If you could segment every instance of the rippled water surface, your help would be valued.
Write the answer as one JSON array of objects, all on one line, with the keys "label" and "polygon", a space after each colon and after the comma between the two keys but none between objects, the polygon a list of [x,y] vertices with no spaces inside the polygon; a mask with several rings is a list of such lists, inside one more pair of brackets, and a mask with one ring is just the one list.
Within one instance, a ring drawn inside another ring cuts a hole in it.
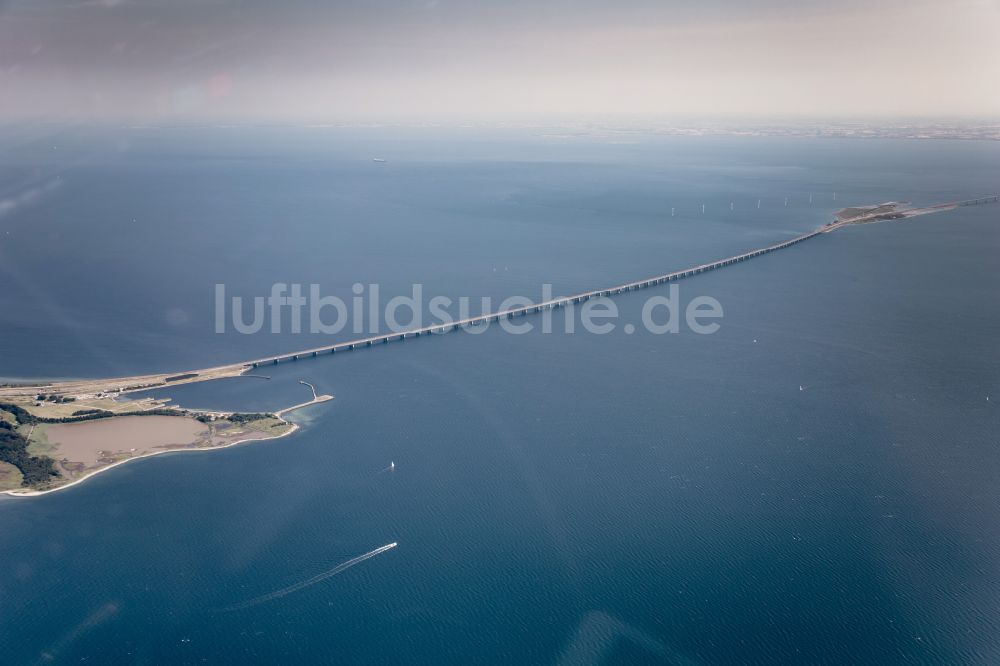
[{"label": "rippled water surface", "polygon": [[[894,223],[851,228],[681,283],[682,296],[713,295],[726,311],[715,335],[581,334],[454,333],[268,368],[269,380],[242,378],[169,390],[181,405],[269,410],[309,399],[300,379],[337,398],[293,415],[303,428],[290,437],[199,455],[171,454],[130,463],[62,493],[0,502],[0,640],[9,663],[294,663],[299,662],[572,663],[997,663],[1000,552],[997,435],[1000,208],[976,207]],[[655,274],[776,241],[822,224],[838,206],[896,199],[928,203],[990,193],[1000,174],[1000,152],[993,143],[634,138],[633,144],[496,133],[289,131],[138,130],[63,136],[76,160],[63,166],[22,140],[3,154],[10,178],[59,172],[59,184],[35,203],[1,219],[0,272],[7,284],[1,295],[0,376],[89,376],[197,367],[311,346],[310,336],[214,334],[213,284],[257,296],[274,281],[318,283],[346,296],[353,282],[379,282],[387,294],[404,293],[412,281],[455,295],[536,295],[542,281],[565,293]],[[617,298],[622,322],[638,323],[648,290]],[[393,541],[399,545],[308,586],[298,585]]]}]

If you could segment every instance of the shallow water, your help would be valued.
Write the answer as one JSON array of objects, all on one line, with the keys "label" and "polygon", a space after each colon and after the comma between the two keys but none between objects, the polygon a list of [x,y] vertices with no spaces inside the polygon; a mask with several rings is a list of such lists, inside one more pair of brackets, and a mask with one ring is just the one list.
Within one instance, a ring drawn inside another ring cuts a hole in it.
[{"label": "shallow water", "polygon": [[75,423],[47,425],[46,436],[50,444],[57,445],[57,450],[50,454],[57,459],[65,458],[88,465],[96,464],[102,451],[116,452],[137,449],[146,450],[164,446],[186,444],[196,441],[199,435],[207,432],[207,426],[193,419],[179,418],[168,416],[129,416],[108,420],[104,419]]}]

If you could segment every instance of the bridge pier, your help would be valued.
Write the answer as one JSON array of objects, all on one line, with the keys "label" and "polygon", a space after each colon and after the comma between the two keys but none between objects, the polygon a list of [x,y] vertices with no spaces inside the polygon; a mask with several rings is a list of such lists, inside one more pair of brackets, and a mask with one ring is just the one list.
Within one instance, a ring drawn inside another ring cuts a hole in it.
[{"label": "bridge pier", "polygon": [[[500,321],[501,317],[511,320],[516,316],[525,317],[529,314],[573,306],[595,298],[603,298],[676,281],[752,259],[790,246],[817,235],[830,231],[829,224],[822,228],[768,247],[760,248],[738,255],[707,264],[611,288],[560,298],[543,303],[535,303],[492,314],[486,313],[460,323],[445,323],[420,330],[388,334],[354,342],[344,343],[315,351],[304,351],[245,363],[245,368],[257,368],[264,364],[276,365],[286,361],[296,361],[307,355],[314,358],[324,351],[334,355],[337,351],[353,350],[360,345],[371,347],[376,341],[385,344],[395,340],[404,341],[407,336],[420,337],[422,333],[446,333],[460,328],[464,329]],[[1000,195],[950,204],[946,206],[983,204],[1000,201]]]}]

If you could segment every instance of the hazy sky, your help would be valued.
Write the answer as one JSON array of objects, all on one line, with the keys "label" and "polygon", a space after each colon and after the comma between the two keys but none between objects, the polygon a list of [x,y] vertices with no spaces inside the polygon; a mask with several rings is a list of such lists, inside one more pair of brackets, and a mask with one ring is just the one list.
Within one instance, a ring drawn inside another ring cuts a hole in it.
[{"label": "hazy sky", "polygon": [[149,120],[213,118],[298,120],[607,113],[714,113],[829,116],[942,115],[1000,116],[1000,0],[706,0],[700,1],[598,0],[367,0],[0,0],[0,118],[35,117]]}]

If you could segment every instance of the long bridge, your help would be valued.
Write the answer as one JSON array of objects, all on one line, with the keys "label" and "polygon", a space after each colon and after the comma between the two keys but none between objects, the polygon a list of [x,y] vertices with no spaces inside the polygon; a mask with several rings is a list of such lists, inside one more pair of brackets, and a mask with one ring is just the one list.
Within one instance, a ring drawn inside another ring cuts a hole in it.
[{"label": "long bridge", "polygon": [[985,197],[957,202],[956,206],[961,206],[980,205],[990,203],[995,203],[1000,202],[1000,195]]},{"label": "long bridge", "polygon": [[775,244],[704,264],[607,288],[588,291],[491,313],[487,313],[454,321],[368,337],[286,354],[249,361],[245,364],[248,369],[337,353],[433,334],[443,334],[454,330],[483,325],[499,321],[583,303],[595,298],[608,297],[676,281],[752,259],[759,256],[786,248],[837,228],[847,223],[842,221],[830,224],[815,230]]},{"label": "long bridge", "polygon": [[[752,259],[759,256],[787,248],[824,233],[828,233],[847,224],[856,224],[879,219],[881,213],[873,213],[829,223],[815,230],[778,243],[700,265],[607,288],[593,290],[504,310],[412,329],[373,336],[246,362],[243,367],[249,369],[364,348],[434,334],[443,334],[451,331],[485,324],[583,303],[595,298],[608,297],[676,281]],[[1000,194],[981,198],[945,203],[927,207],[898,211],[901,215],[906,217],[952,209],[958,207],[1000,202]]]},{"label": "long bridge", "polygon": [[154,388],[242,375],[255,368],[371,347],[397,341],[473,327],[582,303],[597,298],[604,298],[680,280],[745,261],[792,246],[843,226],[899,217],[908,217],[969,206],[1000,202],[1000,194],[985,197],[904,210],[894,210],[898,204],[892,203],[858,209],[843,209],[860,212],[852,217],[842,217],[815,230],[778,243],[684,269],[617,285],[448,322],[326,345],[310,349],[178,374],[159,374],[122,378],[68,381],[0,387],[0,397],[32,398],[40,391],[57,395],[112,394],[128,393]]}]

